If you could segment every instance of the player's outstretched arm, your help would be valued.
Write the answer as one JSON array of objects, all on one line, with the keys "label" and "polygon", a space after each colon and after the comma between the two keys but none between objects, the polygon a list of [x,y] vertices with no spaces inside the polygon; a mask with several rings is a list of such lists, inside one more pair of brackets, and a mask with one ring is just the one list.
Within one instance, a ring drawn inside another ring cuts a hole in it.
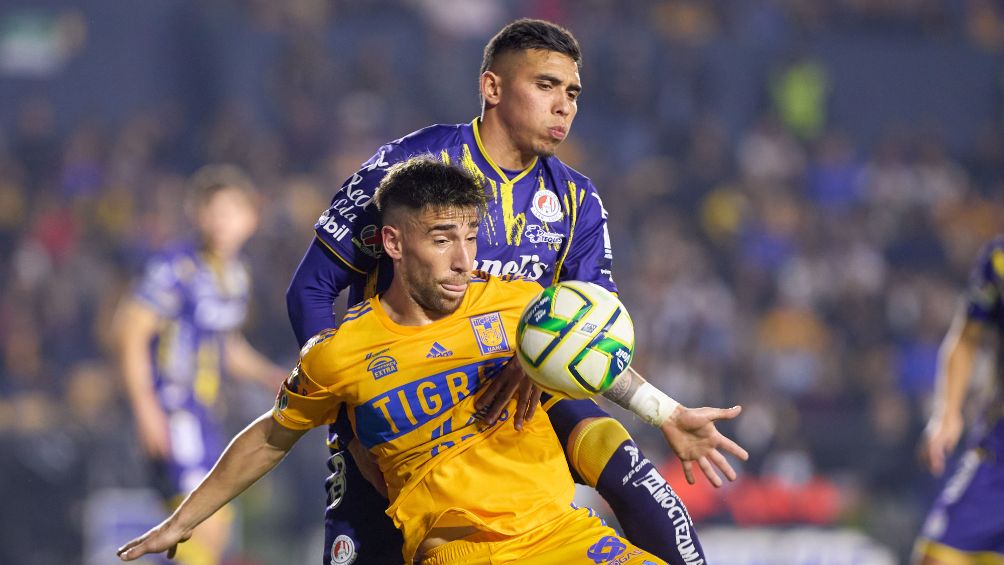
[{"label": "player's outstretched arm", "polygon": [[287,429],[276,422],[269,411],[257,419],[234,438],[211,471],[170,517],[143,535],[129,542],[117,550],[117,555],[124,561],[131,561],[150,553],[168,552],[168,557],[172,557],[178,544],[188,539],[195,527],[276,466],[305,431]]},{"label": "player's outstretched arm", "polygon": [[954,318],[951,326],[940,347],[933,411],[921,440],[919,452],[922,461],[932,473],[939,476],[944,472],[945,462],[957,445],[964,428],[963,406],[971,377],[975,357],[987,336],[983,323],[968,319],[965,308],[960,308]]},{"label": "player's outstretched arm", "polygon": [[707,478],[715,487],[721,486],[722,480],[715,468],[719,470],[731,481],[736,479],[736,473],[723,454],[722,450],[743,460],[749,459],[746,450],[717,430],[714,422],[735,418],[742,411],[740,406],[725,409],[704,407],[693,409],[681,405],[650,384],[630,366],[603,395],[610,400],[635,414],[650,424],[660,428],[670,446],[681,462],[687,480],[691,485],[695,482],[692,465],[696,461]]}]

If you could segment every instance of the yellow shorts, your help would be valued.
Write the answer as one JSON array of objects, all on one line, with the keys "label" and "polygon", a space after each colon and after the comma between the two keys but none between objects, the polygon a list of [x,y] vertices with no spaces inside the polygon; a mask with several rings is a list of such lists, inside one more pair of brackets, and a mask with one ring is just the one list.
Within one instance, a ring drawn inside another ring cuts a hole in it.
[{"label": "yellow shorts", "polygon": [[569,508],[569,512],[520,536],[508,537],[491,534],[477,534],[464,540],[453,541],[439,546],[427,552],[421,565],[497,565],[516,562],[522,565],[578,564],[589,565],[607,564],[666,565],[666,562],[635,546],[606,526],[586,508],[576,509]]}]

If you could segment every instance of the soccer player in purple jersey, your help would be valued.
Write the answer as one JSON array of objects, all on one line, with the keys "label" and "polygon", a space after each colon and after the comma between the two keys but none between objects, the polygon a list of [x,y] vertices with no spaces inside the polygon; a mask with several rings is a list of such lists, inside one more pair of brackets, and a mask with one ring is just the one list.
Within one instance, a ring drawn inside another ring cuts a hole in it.
[{"label": "soccer player in purple jersey", "polygon": [[[181,244],[151,257],[132,294],[117,309],[114,332],[117,354],[129,402],[132,406],[141,448],[152,463],[158,489],[171,506],[205,477],[225,446],[218,401],[224,374],[257,381],[271,389],[286,376],[284,371],[254,350],[239,331],[247,312],[249,273],[238,256],[241,248],[257,227],[256,197],[252,184],[239,169],[229,166],[207,166],[195,174],[190,182],[189,207],[198,235],[198,241]],[[177,558],[184,564],[218,564],[229,540],[230,520],[223,511],[204,523]]]},{"label": "soccer player in purple jersey", "polygon": [[996,397],[989,399],[982,418],[971,428],[966,450],[929,514],[915,548],[915,562],[925,565],[944,565],[990,563],[1004,563],[1004,419],[1004,403],[1001,377],[1004,364],[1004,297],[1004,236],[999,236],[985,246],[971,274],[964,299],[941,346],[933,412],[921,443],[921,456],[928,468],[936,475],[944,473],[947,457],[955,450],[964,429],[963,406],[979,350],[990,344],[996,345]]},{"label": "soccer player in purple jersey", "polygon": [[[617,292],[611,273],[612,256],[603,205],[591,181],[553,156],[556,148],[567,136],[575,116],[581,85],[579,74],[580,50],[569,31],[541,20],[517,20],[504,28],[486,45],[481,72],[482,115],[468,124],[431,126],[383,146],[342,186],[315,226],[316,236],[289,285],[287,303],[293,328],[301,344],[321,330],[336,326],[331,306],[337,294],[348,287],[352,304],[386,288],[392,278],[390,264],[381,256],[379,219],[372,204],[374,190],[390,165],[426,153],[468,172],[486,189],[487,213],[480,233],[475,268],[497,275],[516,274],[548,285],[559,280],[586,280]],[[705,560],[690,519],[677,497],[623,428],[592,402],[551,399],[543,403],[579,480],[595,487],[613,508],[628,538],[672,563],[699,563]],[[344,421],[331,429],[325,562],[398,563],[401,539],[383,513],[386,504],[343,450],[353,445],[351,431]],[[714,485],[722,484],[716,468],[732,480],[736,475],[719,448],[745,459],[745,451],[716,431],[713,421],[737,416],[739,409],[681,409],[670,420],[667,435],[691,482],[694,460]],[[531,417],[541,395],[513,361],[496,377],[478,402],[487,422],[495,422],[508,399],[517,394],[520,402],[514,416],[517,427]]]}]

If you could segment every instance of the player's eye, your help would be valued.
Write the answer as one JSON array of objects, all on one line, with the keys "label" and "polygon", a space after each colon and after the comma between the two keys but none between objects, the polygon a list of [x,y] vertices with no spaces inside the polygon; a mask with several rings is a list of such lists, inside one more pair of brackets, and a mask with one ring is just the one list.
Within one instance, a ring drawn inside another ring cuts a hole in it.
[{"label": "player's eye", "polygon": [[449,243],[449,240],[445,238],[434,238],[434,243],[438,245],[443,245]]},{"label": "player's eye", "polygon": [[539,82],[537,86],[543,90],[550,90],[553,86],[552,84],[545,82]]}]

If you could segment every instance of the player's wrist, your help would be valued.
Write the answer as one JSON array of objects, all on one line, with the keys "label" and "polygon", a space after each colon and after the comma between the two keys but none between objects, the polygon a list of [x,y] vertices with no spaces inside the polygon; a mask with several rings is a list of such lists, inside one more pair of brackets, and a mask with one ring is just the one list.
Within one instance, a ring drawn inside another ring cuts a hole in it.
[{"label": "player's wrist", "polygon": [[638,389],[629,401],[629,409],[644,421],[655,427],[661,427],[672,419],[681,406],[679,402],[670,397],[646,381]]}]

